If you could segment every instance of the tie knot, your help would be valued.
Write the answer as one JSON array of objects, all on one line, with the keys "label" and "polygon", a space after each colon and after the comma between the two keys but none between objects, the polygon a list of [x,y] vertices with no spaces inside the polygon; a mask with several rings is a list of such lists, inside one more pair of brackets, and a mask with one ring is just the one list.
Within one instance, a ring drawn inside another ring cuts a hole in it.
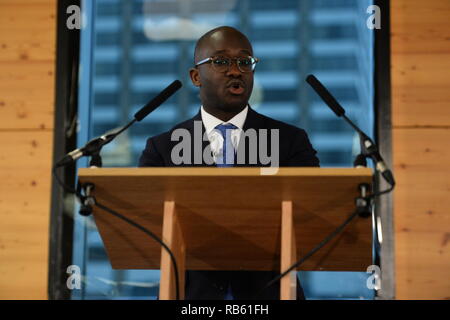
[{"label": "tie knot", "polygon": [[215,129],[219,130],[220,134],[221,132],[222,137],[226,138],[226,130],[230,130],[237,129],[237,127],[235,125],[231,124],[221,124],[217,126],[216,125]]}]

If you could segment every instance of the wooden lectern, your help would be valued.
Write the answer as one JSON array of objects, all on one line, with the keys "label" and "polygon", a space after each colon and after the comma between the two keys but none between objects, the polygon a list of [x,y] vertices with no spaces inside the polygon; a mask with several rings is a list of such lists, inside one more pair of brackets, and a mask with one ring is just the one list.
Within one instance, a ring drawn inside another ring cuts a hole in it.
[{"label": "wooden lectern", "polygon": [[[163,239],[175,255],[180,274],[180,298],[184,299],[184,270],[285,270],[318,244],[355,210],[355,198],[359,195],[358,186],[363,183],[371,184],[372,169],[334,168],[280,168],[276,175],[262,175],[259,168],[97,168],[79,170],[80,183],[91,183],[95,185],[94,195],[98,201],[150,230]],[[142,232],[118,218],[94,207],[94,217],[113,269],[161,269],[160,290],[160,299],[175,299],[174,271],[168,253],[155,241]],[[356,218],[343,232],[304,263],[300,270],[363,271],[372,263],[372,236],[371,219]],[[291,276],[281,279],[280,299],[296,299],[296,272],[291,272]]]}]

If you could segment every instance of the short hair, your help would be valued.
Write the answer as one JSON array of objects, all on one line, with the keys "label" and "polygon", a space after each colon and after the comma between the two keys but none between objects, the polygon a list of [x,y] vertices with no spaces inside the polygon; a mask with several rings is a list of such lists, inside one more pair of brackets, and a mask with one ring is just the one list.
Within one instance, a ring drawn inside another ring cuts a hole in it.
[{"label": "short hair", "polygon": [[250,43],[248,39],[242,32],[237,29],[233,27],[227,26],[221,26],[213,29],[209,31],[200,37],[197,41],[195,46],[194,55],[194,64],[197,63],[199,52],[203,47],[209,38],[215,33],[222,30],[225,30],[239,34],[244,38]]}]

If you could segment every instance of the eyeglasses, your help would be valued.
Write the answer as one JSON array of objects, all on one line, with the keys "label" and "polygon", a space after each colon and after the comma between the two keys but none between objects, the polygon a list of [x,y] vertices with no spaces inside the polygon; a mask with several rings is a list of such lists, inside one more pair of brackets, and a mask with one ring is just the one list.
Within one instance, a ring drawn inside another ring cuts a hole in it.
[{"label": "eyeglasses", "polygon": [[256,63],[260,60],[251,56],[234,58],[231,58],[220,56],[217,57],[210,57],[202,60],[195,64],[195,67],[199,66],[206,63],[211,63],[214,70],[221,73],[228,72],[230,68],[233,60],[235,61],[238,68],[241,72],[245,73],[255,71]]}]

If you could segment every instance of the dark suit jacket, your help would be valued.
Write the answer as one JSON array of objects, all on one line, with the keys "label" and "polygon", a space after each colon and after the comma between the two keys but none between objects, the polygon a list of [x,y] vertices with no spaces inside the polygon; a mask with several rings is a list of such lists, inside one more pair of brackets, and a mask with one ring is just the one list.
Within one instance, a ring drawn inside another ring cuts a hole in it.
[{"label": "dark suit jacket", "polygon": [[[258,291],[277,275],[277,272],[265,271],[186,271],[186,299],[223,299],[229,284],[231,285],[233,296],[236,300],[247,299],[252,299]],[[305,131],[294,126],[264,116],[249,108],[246,120],[243,127],[244,132],[252,127],[258,134],[258,129],[279,129],[279,167],[285,167],[294,166],[315,167],[319,166],[319,161]],[[176,129],[186,129],[194,136],[194,121],[201,121],[200,111],[195,117],[179,124],[169,131],[149,139],[139,161],[139,167],[167,167],[176,166],[171,157],[172,148],[180,142],[171,140],[172,132]],[[275,284],[257,298],[264,299],[279,299],[279,284]],[[246,142],[245,163],[235,165],[238,166],[270,166],[270,163],[262,163],[258,156],[256,163],[250,163],[249,144]],[[194,159],[194,152],[191,152],[191,163],[181,164],[177,166],[215,166],[215,164],[209,165],[204,162],[195,164]],[[303,290],[299,284],[297,295],[299,299],[304,299]],[[209,145],[209,141],[202,141],[202,151]],[[270,138],[268,138],[268,146],[267,150],[271,150]],[[194,150],[194,139],[191,139],[192,150]],[[202,125],[202,134],[201,139],[206,129]],[[242,146],[240,141],[238,149]]]}]

